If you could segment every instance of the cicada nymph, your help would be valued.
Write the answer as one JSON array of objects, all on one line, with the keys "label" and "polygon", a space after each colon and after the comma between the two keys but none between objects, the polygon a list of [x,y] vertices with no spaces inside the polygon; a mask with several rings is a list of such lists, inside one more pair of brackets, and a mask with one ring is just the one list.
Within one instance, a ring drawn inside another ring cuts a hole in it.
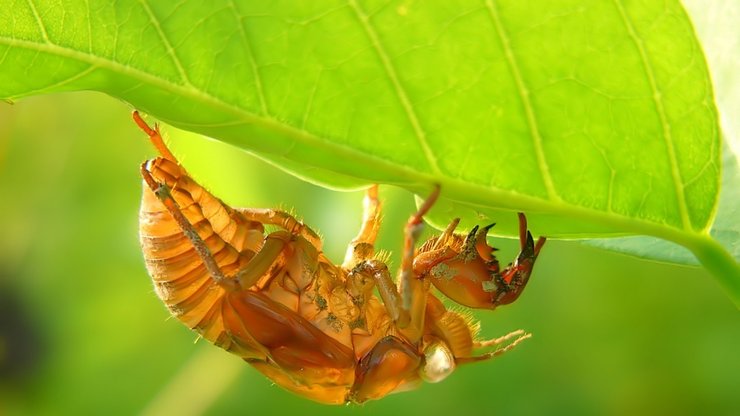
[{"label": "cicada nymph", "polygon": [[[531,335],[519,330],[489,341],[477,339],[477,324],[458,312],[448,310],[432,290],[432,285],[450,299],[466,307],[491,309],[515,300],[528,282],[533,266],[545,239],[533,240],[523,214],[519,214],[521,252],[513,263],[501,269],[486,238],[489,227],[475,228],[464,236],[454,232],[459,220],[453,220],[444,232],[415,248],[423,226],[423,218],[440,193],[437,186],[405,226],[405,239],[398,283],[393,280],[386,264],[376,257],[374,245],[380,224],[380,208],[376,186],[370,187],[364,199],[364,215],[360,231],[350,244],[343,264],[335,265],[322,253],[322,241],[312,229],[285,212],[273,209],[231,208],[194,181],[164,144],[157,126],[150,128],[135,111],[134,120],[148,135],[161,155],[140,166],[145,185],[140,214],[140,239],[146,263],[157,294],[175,317],[208,341],[240,357],[283,388],[318,402],[331,404],[358,403],[418,387],[422,381],[439,382],[451,374],[458,365],[486,360],[508,351]],[[277,230],[266,234],[265,225],[270,225]]]}]

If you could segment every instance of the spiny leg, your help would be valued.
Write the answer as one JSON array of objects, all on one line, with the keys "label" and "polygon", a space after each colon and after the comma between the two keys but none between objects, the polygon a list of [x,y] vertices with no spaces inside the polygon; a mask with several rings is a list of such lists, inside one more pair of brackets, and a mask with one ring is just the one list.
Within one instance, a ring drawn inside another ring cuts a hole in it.
[{"label": "spiny leg", "polygon": [[318,249],[320,250],[322,246],[321,238],[309,227],[285,211],[272,209],[248,208],[235,208],[235,210],[242,214],[247,220],[273,225],[280,227],[292,234],[299,235],[307,240]]},{"label": "spiny leg", "polygon": [[380,202],[378,196],[378,185],[376,184],[368,188],[363,199],[363,221],[359,233],[352,241],[353,244],[362,243],[367,243],[371,245],[374,245],[378,232],[380,224]]},{"label": "spiny leg", "polygon": [[362,261],[372,258],[374,254],[374,244],[377,236],[381,221],[380,214],[380,203],[378,197],[378,185],[372,185],[367,191],[363,200],[363,218],[360,230],[357,235],[350,243],[347,249],[343,265],[344,269],[351,269],[357,265]]},{"label": "spiny leg", "polygon": [[493,346],[497,346],[513,338],[518,338],[524,336],[530,337],[532,335],[527,333],[523,330],[520,329],[509,333],[505,335],[494,339],[479,341],[474,341],[474,348],[484,348]]},{"label": "spiny leg", "polygon": [[460,364],[487,360],[503,354],[509,351],[525,340],[531,337],[532,333],[526,333],[522,330],[518,330],[496,339],[476,343],[476,346],[496,346],[513,338],[515,340],[506,345],[484,354],[478,356],[457,358],[457,363]]},{"label": "spiny leg", "polygon": [[425,284],[421,279],[417,279],[413,272],[413,262],[416,244],[424,228],[423,218],[435,203],[440,193],[440,186],[435,184],[434,190],[421,205],[416,213],[409,218],[404,230],[405,236],[399,280],[402,303],[402,308],[410,312],[410,324],[408,328],[401,328],[407,337],[413,342],[417,341],[421,336],[423,324],[423,318],[426,302],[426,295]]},{"label": "spiny leg", "polygon": [[401,297],[398,292],[397,286],[392,279],[386,265],[381,261],[370,259],[359,263],[350,271],[349,278],[353,287],[362,288],[370,288],[366,285],[356,283],[362,281],[364,277],[369,277],[377,288],[381,298],[391,320],[400,328],[404,328],[409,325],[410,317],[409,311],[403,307]]},{"label": "spiny leg", "polygon": [[400,290],[391,278],[386,265],[380,261],[371,259],[360,262],[352,268],[349,275],[350,287],[355,288],[358,296],[368,288],[365,278],[369,277],[378,289],[389,316],[400,331],[410,342],[415,343],[420,339],[424,323],[424,313],[426,305],[426,295],[425,282],[415,278],[412,267],[415,244],[423,228],[423,217],[429,210],[439,195],[439,186],[436,186],[432,193],[408,222],[405,230],[406,236],[404,258],[406,265],[401,267],[401,286]]},{"label": "spiny leg", "polygon": [[179,164],[176,158],[170,151],[164,142],[161,136],[158,124],[155,124],[153,129],[143,120],[138,111],[133,111],[132,116],[135,122],[139,127],[142,130],[149,136],[152,143],[159,152],[162,157]]},{"label": "spiny leg", "polygon": [[411,216],[407,222],[405,229],[404,247],[402,257],[402,261],[400,273],[400,281],[402,294],[404,305],[407,309],[411,307],[411,282],[415,281],[413,274],[413,261],[415,250],[415,246],[424,228],[423,217],[430,209],[440,194],[440,186],[436,184],[434,189],[427,199],[423,203],[416,213]]},{"label": "spiny leg", "polygon": [[454,232],[460,222],[460,218],[454,218],[440,236],[438,237],[433,246],[433,249],[438,249],[444,247],[448,242],[454,236]]}]

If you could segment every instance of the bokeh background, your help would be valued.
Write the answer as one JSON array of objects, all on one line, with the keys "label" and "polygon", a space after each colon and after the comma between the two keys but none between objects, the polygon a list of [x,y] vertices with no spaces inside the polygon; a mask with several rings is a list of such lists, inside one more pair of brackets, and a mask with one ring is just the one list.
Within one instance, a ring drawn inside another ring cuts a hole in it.
[{"label": "bokeh background", "polygon": [[[494,337],[522,327],[535,336],[511,352],[492,361],[461,368],[444,382],[358,406],[325,407],[288,394],[238,359],[202,341],[169,315],[154,293],[138,247],[137,213],[141,189],[138,166],[155,151],[130,119],[130,106],[98,93],[77,93],[24,99],[13,105],[0,103],[0,415],[148,414],[153,415],[290,414],[294,415],[389,414],[448,415],[452,414],[677,415],[687,414],[740,415],[740,321],[737,310],[706,271],[652,263],[589,248],[573,242],[551,241],[546,245],[527,290],[515,304],[481,314],[484,335]],[[340,193],[306,184],[240,150],[166,127],[174,150],[195,177],[232,205],[293,209],[326,237],[325,249],[338,262],[360,223],[362,192]],[[403,223],[414,208],[413,196],[402,190],[383,186],[385,220],[378,247],[393,251],[393,263],[397,266]],[[515,254],[516,241],[496,240],[506,262]]]}]

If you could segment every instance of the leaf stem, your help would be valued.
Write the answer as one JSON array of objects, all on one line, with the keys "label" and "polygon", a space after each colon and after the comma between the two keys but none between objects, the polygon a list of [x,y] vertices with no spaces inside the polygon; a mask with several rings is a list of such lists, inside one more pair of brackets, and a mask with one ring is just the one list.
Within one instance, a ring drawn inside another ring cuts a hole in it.
[{"label": "leaf stem", "polygon": [[712,274],[720,285],[728,294],[738,309],[740,309],[740,264],[728,253],[726,249],[715,240],[708,236],[704,236],[695,240],[686,245],[692,252],[703,266]]}]

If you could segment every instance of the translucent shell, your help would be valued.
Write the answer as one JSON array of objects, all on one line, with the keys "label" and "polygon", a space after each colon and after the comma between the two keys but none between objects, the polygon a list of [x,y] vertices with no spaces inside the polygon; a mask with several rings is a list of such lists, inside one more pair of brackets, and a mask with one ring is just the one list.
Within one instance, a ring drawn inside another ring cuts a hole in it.
[{"label": "translucent shell", "polygon": [[[434,286],[454,301],[470,307],[490,309],[516,299],[527,282],[544,239],[534,244],[520,213],[522,252],[513,264],[501,271],[484,234],[476,228],[465,238],[454,233],[456,221],[441,235],[414,249],[423,225],[423,217],[439,195],[438,186],[406,225],[403,259],[397,283],[391,277],[386,264],[375,256],[375,241],[380,223],[380,206],[375,185],[366,194],[362,228],[351,242],[343,265],[332,264],[323,254],[319,237],[313,230],[289,214],[275,209],[231,208],[194,181],[164,144],[157,126],[151,129],[135,111],[134,119],[161,154],[141,166],[144,187],[140,212],[140,239],[146,265],[159,298],[177,319],[212,343],[240,357],[277,384],[298,395],[326,404],[359,403],[418,387],[423,381],[440,382],[463,363],[485,360],[508,351],[530,335],[518,330],[495,340],[477,341],[478,325],[464,315],[447,309],[431,290]],[[277,230],[266,234],[266,224]]]}]

